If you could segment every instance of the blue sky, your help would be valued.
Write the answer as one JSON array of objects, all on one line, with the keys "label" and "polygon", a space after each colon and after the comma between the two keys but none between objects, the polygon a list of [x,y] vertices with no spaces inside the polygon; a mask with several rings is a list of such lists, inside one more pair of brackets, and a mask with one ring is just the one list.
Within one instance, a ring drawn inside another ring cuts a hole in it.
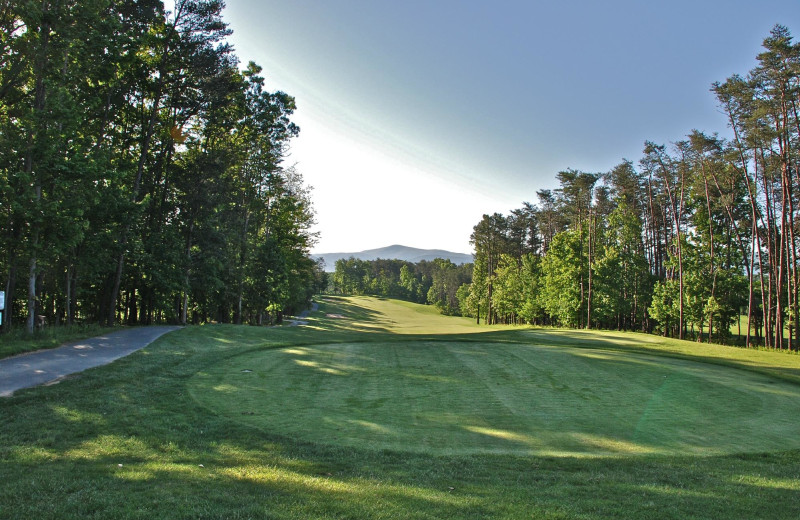
[{"label": "blue sky", "polygon": [[507,212],[527,201],[535,202],[537,189],[557,188],[556,173],[569,167],[593,172],[607,171],[625,158],[638,162],[645,139],[664,144],[681,139],[693,129],[728,135],[725,122],[709,89],[712,82],[751,70],[763,39],[778,22],[800,37],[800,1],[579,1],[329,0],[228,0],[225,17],[234,33],[231,39],[241,60],[262,64],[269,88],[294,95],[299,106],[294,119],[302,129],[289,158],[312,186],[320,236],[315,252],[355,251],[395,244],[469,252],[469,234],[484,213]]}]

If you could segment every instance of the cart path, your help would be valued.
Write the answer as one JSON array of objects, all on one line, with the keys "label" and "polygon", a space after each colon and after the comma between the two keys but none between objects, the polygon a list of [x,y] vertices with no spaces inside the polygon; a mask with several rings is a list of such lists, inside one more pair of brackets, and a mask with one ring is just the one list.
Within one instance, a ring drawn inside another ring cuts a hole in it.
[{"label": "cart path", "polygon": [[54,349],[47,349],[0,360],[0,397],[9,397],[17,390],[58,381],[68,375],[111,362],[145,347],[164,334],[180,328],[176,326],[148,326],[115,331],[105,335],[66,344]]},{"label": "cart path", "polygon": [[292,319],[288,319],[286,320],[289,326],[295,326],[306,325],[309,323],[303,319],[308,317],[311,312],[316,312],[318,309],[318,304],[314,302],[311,306],[311,308],[303,311]]}]

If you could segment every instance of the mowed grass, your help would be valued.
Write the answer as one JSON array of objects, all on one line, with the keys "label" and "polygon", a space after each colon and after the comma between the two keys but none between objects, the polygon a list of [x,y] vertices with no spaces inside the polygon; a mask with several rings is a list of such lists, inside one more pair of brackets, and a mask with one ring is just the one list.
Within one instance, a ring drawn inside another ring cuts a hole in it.
[{"label": "mowed grass", "polygon": [[[326,298],[304,327],[263,328],[224,326],[191,327],[168,334],[141,352],[51,386],[21,391],[0,403],[0,518],[550,518],[800,518],[800,454],[795,439],[800,432],[796,394],[800,357],[671,341],[635,334],[476,327],[471,321],[437,316],[425,308],[368,298]],[[677,414],[692,428],[675,448],[657,434],[674,427]],[[633,417],[651,426],[646,436],[634,436]],[[663,426],[649,422],[659,407],[674,411],[662,414]],[[403,429],[414,414],[422,418],[417,429]],[[447,442],[447,431],[461,435],[456,442]],[[709,428],[717,439],[701,441]],[[735,429],[747,427],[751,433],[740,436]],[[717,427],[725,419],[732,427]]]},{"label": "mowed grass", "polygon": [[451,455],[491,453],[550,456],[597,456],[645,454],[714,454],[771,451],[800,447],[799,386],[757,374],[693,362],[609,351],[512,343],[417,341],[336,344],[287,348],[235,357],[197,374],[188,385],[191,395],[217,413],[268,431],[317,443]]},{"label": "mowed grass", "polygon": [[320,298],[320,312],[310,318],[309,327],[324,331],[332,331],[384,333],[395,335],[430,335],[437,336],[457,334],[473,334],[494,331],[509,330],[506,326],[495,326],[489,327],[476,324],[474,318],[452,317],[443,317],[435,307],[390,299],[370,297],[346,298],[329,296]]}]

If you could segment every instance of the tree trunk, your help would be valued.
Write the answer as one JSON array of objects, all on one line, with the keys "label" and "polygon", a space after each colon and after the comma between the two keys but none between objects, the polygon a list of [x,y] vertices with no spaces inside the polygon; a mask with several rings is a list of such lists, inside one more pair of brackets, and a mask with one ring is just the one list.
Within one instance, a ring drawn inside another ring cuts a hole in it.
[{"label": "tree trunk", "polygon": [[72,276],[73,266],[68,266],[66,271],[65,298],[65,318],[67,326],[72,325],[72,309],[71,305],[72,301]]},{"label": "tree trunk", "polygon": [[13,304],[13,296],[16,284],[16,267],[14,267],[12,259],[6,284],[5,291],[5,307],[2,311],[3,315],[3,323],[0,329],[4,334],[12,329]]},{"label": "tree trunk", "polygon": [[[710,275],[712,280],[711,293],[710,298],[715,298],[716,284],[715,252],[714,245],[713,213],[711,207],[711,200],[705,162],[701,156],[701,172],[703,177],[704,191],[706,202],[706,208],[708,220],[709,232],[709,263]],[[712,343],[713,327],[713,312],[709,312],[708,321],[708,343]]]},{"label": "tree trunk", "polygon": [[186,267],[184,283],[184,291],[180,318],[181,324],[185,326],[187,324],[188,308],[188,297],[190,289],[191,275],[191,252],[194,224],[191,220],[187,233],[185,252],[186,256]]},{"label": "tree trunk", "polygon": [[[34,66],[35,82],[35,91],[33,109],[34,114],[40,114],[44,112],[46,101],[45,69],[47,68],[50,33],[50,26],[47,22],[43,21],[40,31],[41,39],[41,46]],[[29,261],[28,302],[27,332],[32,333],[34,329],[36,305],[36,283],[39,240],[39,230],[38,215],[30,219],[31,235],[31,257]],[[37,130],[33,130],[29,133],[24,162],[24,168],[27,176],[33,180],[34,192],[33,210],[38,214],[42,194],[42,180],[41,173],[34,170],[34,152],[37,142]],[[48,12],[48,5],[43,2],[43,20],[46,20]],[[44,132],[40,122],[37,126],[38,132]]]},{"label": "tree trunk", "polygon": [[592,307],[592,260],[594,233],[594,224],[591,209],[589,215],[589,225],[590,227],[588,241],[588,276],[587,299],[587,320],[585,328],[587,329],[591,329]]},{"label": "tree trunk", "polygon": [[[118,258],[116,265],[115,275],[106,316],[106,325],[110,327],[114,325],[116,321],[116,305],[120,289],[125,254],[124,251],[127,241],[127,236],[123,236],[120,244],[122,249]],[[126,230],[125,235],[128,234]]]},{"label": "tree trunk", "polygon": [[33,333],[35,327],[36,305],[36,284],[37,262],[36,256],[33,256],[30,260],[29,266],[28,289],[28,300],[27,307],[28,313],[26,325],[26,329],[29,334]]},{"label": "tree trunk", "polygon": [[[142,138],[141,148],[137,165],[137,169],[131,195],[131,202],[135,204],[138,200],[142,177],[149,153],[151,141],[154,133],[155,125],[160,108],[163,86],[163,73],[159,78],[156,88],[153,105],[147,127]],[[115,320],[116,308],[116,304],[119,294],[123,269],[125,261],[125,251],[131,226],[130,219],[123,228],[122,236],[120,240],[121,250],[118,259],[107,319],[108,326],[113,326]]]}]

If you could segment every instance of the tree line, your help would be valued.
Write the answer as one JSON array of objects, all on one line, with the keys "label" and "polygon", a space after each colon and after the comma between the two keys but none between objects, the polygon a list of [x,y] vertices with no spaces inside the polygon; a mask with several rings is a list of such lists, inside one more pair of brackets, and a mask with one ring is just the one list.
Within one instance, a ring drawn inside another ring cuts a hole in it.
[{"label": "tree line", "polygon": [[746,319],[741,331],[747,345],[797,348],[799,337],[798,239],[800,194],[800,49],[784,26],[775,26],[764,42],[756,67],[745,76],[734,75],[710,88],[727,117],[733,137],[727,139],[697,131],[669,145],[646,142],[639,162],[624,160],[609,172],[597,173],[569,170],[558,173],[558,189],[537,191],[537,204],[526,203],[508,215],[485,215],[473,229],[472,242],[475,252],[474,275],[462,312],[488,323],[553,323],[573,327],[653,331],[673,337],[725,341],[742,314]]},{"label": "tree line", "polygon": [[37,320],[68,324],[77,320],[108,323],[148,324],[154,321],[264,323],[281,319],[281,313],[303,307],[318,287],[321,269],[307,255],[315,237],[310,231],[314,216],[309,193],[299,172],[282,164],[289,142],[300,130],[290,119],[296,100],[283,92],[266,92],[260,67],[251,62],[243,70],[227,39],[231,32],[221,18],[223,0],[178,0],[170,13],[160,0],[125,2],[110,0],[23,0],[0,2],[0,215],[0,264],[6,296],[5,328],[22,323],[32,331]]},{"label": "tree line", "polygon": [[457,265],[447,259],[424,260],[417,263],[393,259],[362,260],[352,257],[348,259],[340,259],[335,262],[335,270],[330,279],[330,291],[341,294],[370,295],[395,298],[412,302],[435,305],[444,315],[461,315],[461,303],[459,298],[464,299],[465,290],[472,278],[472,264]]}]

